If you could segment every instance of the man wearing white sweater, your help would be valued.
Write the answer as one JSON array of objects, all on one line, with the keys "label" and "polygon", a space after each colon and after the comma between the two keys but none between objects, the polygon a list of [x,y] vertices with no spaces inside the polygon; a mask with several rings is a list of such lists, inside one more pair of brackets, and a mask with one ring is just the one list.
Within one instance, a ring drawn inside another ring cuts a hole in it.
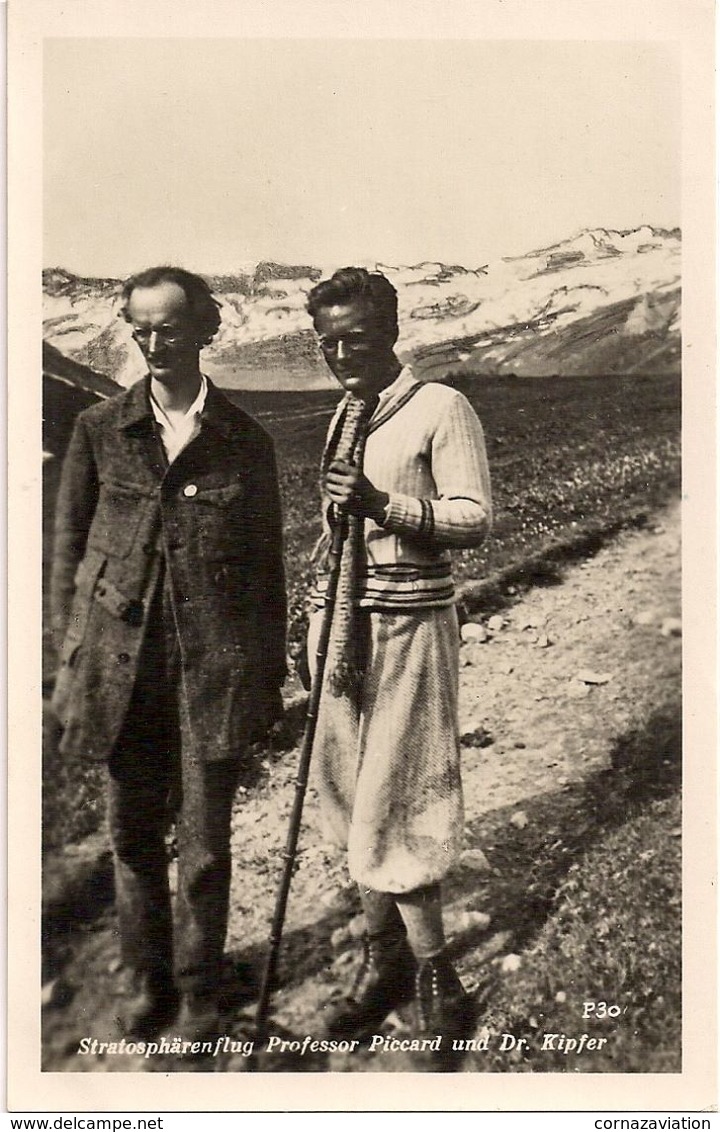
[{"label": "man wearing white sweater", "polygon": [[[463,1034],[472,1020],[472,1005],[446,954],[440,884],[459,854],[464,826],[457,717],[459,635],[450,558],[451,549],[479,545],[492,523],[490,483],[482,427],[465,396],[445,385],[419,382],[393,352],[398,335],[396,290],[381,273],[345,267],[310,291],[308,305],[326,362],[346,393],[330,425],[322,469],[324,534],[318,554],[319,571],[310,628],[309,657],[313,656],[327,581],[325,549],[333,526],[344,512],[359,520],[360,548],[354,577],[352,638],[360,681],[354,695],[344,698],[323,685],[313,757],[327,834],[348,851],[349,873],[358,886],[367,926],[363,959],[352,988],[343,1001],[328,1008],[327,1030],[334,1036],[367,1036],[397,1006],[414,997],[419,1029],[449,1039]],[[344,416],[355,397],[368,404],[369,423],[361,468],[339,448]]]}]

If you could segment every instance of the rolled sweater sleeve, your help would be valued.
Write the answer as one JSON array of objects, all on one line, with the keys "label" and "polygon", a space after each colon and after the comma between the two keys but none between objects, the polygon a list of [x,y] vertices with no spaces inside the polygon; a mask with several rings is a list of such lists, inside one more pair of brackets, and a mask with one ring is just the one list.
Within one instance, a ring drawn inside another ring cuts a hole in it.
[{"label": "rolled sweater sleeve", "polygon": [[390,491],[383,528],[399,534],[415,532],[432,539],[437,545],[460,548],[478,546],[490,531],[492,520],[492,503],[490,478],[482,425],[469,402],[461,393],[454,391],[430,438],[429,453],[432,474],[438,497],[422,499]]}]

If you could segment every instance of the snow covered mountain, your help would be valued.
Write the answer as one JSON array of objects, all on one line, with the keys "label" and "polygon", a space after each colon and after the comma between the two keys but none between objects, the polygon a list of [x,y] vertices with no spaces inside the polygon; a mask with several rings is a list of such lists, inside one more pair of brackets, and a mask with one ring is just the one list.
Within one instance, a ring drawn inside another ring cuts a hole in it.
[{"label": "snow covered mountain", "polygon": [[[529,375],[679,372],[681,232],[645,227],[630,231],[586,230],[556,245],[474,268],[430,262],[405,267],[377,264],[398,289],[401,333],[397,351],[427,377],[462,372]],[[294,388],[327,384],[327,371],[318,353],[305,307],[306,293],[326,271],[316,267],[260,263],[254,272],[208,278],[223,306],[221,330],[212,345],[203,352],[203,366],[222,386]],[[59,268],[43,272],[45,338],[62,352],[127,386],[142,374],[141,359],[118,312],[119,280],[79,278]]]}]

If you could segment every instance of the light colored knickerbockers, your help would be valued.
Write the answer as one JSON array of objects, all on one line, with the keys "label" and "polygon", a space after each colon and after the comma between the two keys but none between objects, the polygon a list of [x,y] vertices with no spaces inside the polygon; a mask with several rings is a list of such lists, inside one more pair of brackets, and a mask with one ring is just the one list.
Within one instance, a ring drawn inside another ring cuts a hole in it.
[{"label": "light colored knickerbockers", "polygon": [[[349,873],[357,883],[384,892],[405,893],[442,879],[458,855],[463,831],[463,810],[457,725],[458,658],[459,640],[457,616],[454,606],[405,614],[371,612],[366,675],[362,687],[360,710],[353,721],[346,706],[325,693],[321,699],[313,757],[313,773],[329,838],[340,847],[347,846]],[[313,658],[322,614],[316,612],[311,619],[308,652]]]}]

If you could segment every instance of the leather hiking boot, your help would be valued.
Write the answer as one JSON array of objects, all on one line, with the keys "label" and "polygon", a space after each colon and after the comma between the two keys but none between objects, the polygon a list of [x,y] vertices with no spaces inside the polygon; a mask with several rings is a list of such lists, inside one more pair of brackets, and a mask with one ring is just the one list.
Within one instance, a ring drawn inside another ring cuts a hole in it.
[{"label": "leather hiking boot", "polygon": [[173,1021],[178,1007],[178,993],[173,983],[169,972],[164,969],[154,969],[146,971],[130,971],[128,981],[130,985],[128,996],[119,1013],[118,1020],[124,1036],[129,1038],[146,1039],[154,1036]]},{"label": "leather hiking boot", "polygon": [[362,1040],[371,1035],[393,1009],[412,997],[416,962],[405,936],[364,937],[362,960],[349,994],[333,1008],[329,1008],[326,1032],[329,1037]]},{"label": "leather hiking boot", "polygon": [[446,1049],[453,1040],[466,1037],[472,1028],[474,1020],[473,1001],[465,990],[445,952],[423,961],[417,971],[415,983],[416,1008],[418,1025],[421,1032],[428,1035],[440,1035]]}]

